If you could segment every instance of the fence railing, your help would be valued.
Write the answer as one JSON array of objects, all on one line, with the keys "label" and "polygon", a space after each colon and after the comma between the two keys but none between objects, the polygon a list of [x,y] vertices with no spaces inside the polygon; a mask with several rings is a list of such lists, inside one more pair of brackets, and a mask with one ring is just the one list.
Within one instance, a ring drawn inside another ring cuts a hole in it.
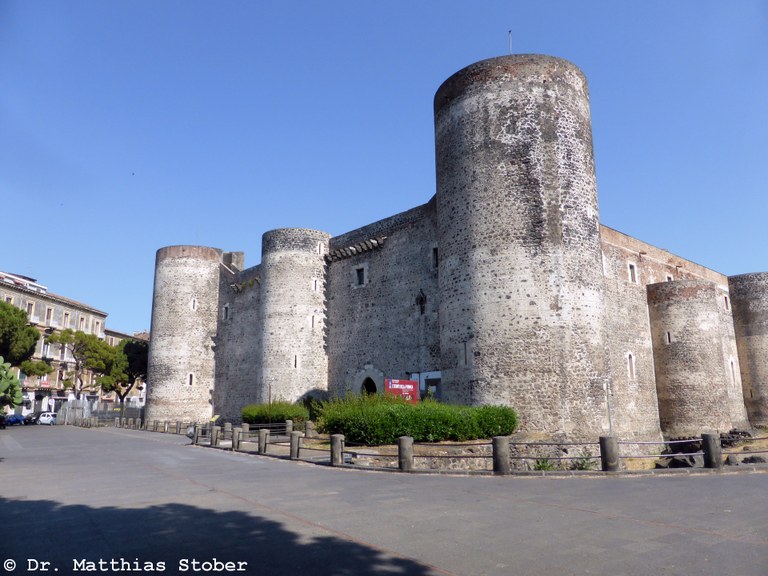
[{"label": "fence railing", "polygon": [[[443,444],[415,443],[411,437],[399,437],[396,447],[384,448],[346,442],[343,434],[318,435],[311,421],[304,424],[304,430],[295,430],[292,421],[266,424],[233,426],[229,422],[219,426],[213,422],[198,423],[186,421],[143,421],[139,418],[117,418],[113,419],[115,427],[166,433],[188,435],[196,445],[325,463],[335,466],[348,466],[361,461],[376,461],[379,467],[405,472],[444,469],[471,461],[465,468],[505,475],[521,470],[545,471],[564,470],[597,470],[614,473],[621,471],[623,462],[636,459],[674,460],[688,458],[690,467],[721,469],[728,458],[746,463],[764,462],[760,455],[768,454],[768,449],[744,448],[751,441],[766,441],[768,437],[745,437],[739,439],[740,450],[732,449],[718,434],[706,433],[686,440],[654,441],[620,440],[611,436],[600,437],[598,442],[513,442],[509,436],[495,437],[490,441]],[[77,419],[73,424],[90,427],[100,425],[96,417]]]}]

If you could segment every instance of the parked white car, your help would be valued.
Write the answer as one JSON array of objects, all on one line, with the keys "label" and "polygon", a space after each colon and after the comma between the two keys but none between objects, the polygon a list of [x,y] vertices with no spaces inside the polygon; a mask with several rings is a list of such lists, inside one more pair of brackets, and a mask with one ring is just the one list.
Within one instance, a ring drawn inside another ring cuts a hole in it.
[{"label": "parked white car", "polygon": [[39,417],[37,421],[39,425],[40,424],[55,425],[56,423],[56,413],[50,412],[43,412]]}]

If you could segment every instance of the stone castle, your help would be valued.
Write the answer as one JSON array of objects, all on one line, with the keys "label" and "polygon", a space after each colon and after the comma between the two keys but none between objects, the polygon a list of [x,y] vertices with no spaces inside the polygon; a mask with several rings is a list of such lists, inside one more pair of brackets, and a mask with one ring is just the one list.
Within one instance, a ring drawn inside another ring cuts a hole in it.
[{"label": "stone castle", "polygon": [[214,413],[236,421],[246,403],[301,399],[309,395],[383,392],[385,378],[412,379],[443,401],[470,405],[505,404],[518,410],[522,431],[589,439],[609,433],[628,440],[649,440],[768,425],[768,272],[728,277],[599,224],[587,82],[578,68],[563,59],[536,55],[513,55],[477,62],[451,76],[438,90],[434,99],[437,193],[425,204],[336,237],[309,229],[277,229],[263,235],[261,264],[244,270],[244,253],[194,246],[170,246],[157,251],[148,381],[148,420],[207,420]]}]

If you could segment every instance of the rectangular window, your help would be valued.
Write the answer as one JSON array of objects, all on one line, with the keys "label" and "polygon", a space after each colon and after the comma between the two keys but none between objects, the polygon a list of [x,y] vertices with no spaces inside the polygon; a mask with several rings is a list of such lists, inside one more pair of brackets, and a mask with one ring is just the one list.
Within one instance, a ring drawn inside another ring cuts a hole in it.
[{"label": "rectangular window", "polygon": [[357,286],[363,286],[365,283],[365,268],[361,267],[360,268],[356,268],[355,272],[356,274],[356,282]]},{"label": "rectangular window", "polygon": [[629,281],[632,283],[637,283],[637,278],[638,278],[637,274],[636,265],[633,263],[628,263],[628,273]]},{"label": "rectangular window", "polygon": [[84,331],[85,329],[85,317],[81,316],[79,319],[79,331]]},{"label": "rectangular window", "polygon": [[11,304],[13,304],[13,297],[11,296],[6,296],[5,298],[5,302]]},{"label": "rectangular window", "polygon": [[34,310],[34,303],[32,302],[28,302],[27,305],[27,314],[30,319],[32,318]]},{"label": "rectangular window", "polygon": [[53,316],[53,308],[49,307],[46,308],[46,312],[45,321],[46,325],[50,326],[52,322]]},{"label": "rectangular window", "polygon": [[438,248],[433,246],[432,251],[432,267],[434,268],[438,268],[439,264],[439,257]]},{"label": "rectangular window", "polygon": [[62,329],[66,329],[69,328],[70,324],[70,313],[68,312],[64,312],[63,317],[63,322]]},{"label": "rectangular window", "polygon": [[101,330],[101,325],[100,321],[97,320],[95,323],[95,329],[94,331],[97,336],[100,334]]}]

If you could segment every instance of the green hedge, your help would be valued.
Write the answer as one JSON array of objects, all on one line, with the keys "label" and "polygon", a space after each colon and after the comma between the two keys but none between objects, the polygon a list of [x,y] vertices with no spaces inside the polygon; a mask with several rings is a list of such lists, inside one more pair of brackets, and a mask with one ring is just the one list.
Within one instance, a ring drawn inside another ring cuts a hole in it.
[{"label": "green hedge", "polygon": [[306,407],[301,404],[295,404],[285,401],[276,401],[269,404],[251,404],[244,407],[241,411],[243,422],[251,424],[281,423],[287,420],[293,420],[294,424],[304,422],[309,419],[309,413]]},{"label": "green hedge", "polygon": [[375,395],[350,397],[326,402],[322,405],[317,425],[319,431],[331,434],[337,433],[344,434],[346,441],[370,445],[393,444],[401,436],[412,436],[416,442],[433,442],[446,440],[463,441],[510,434],[517,428],[517,416],[513,409],[500,406],[469,407],[444,404],[429,399],[414,405],[395,397]]}]

